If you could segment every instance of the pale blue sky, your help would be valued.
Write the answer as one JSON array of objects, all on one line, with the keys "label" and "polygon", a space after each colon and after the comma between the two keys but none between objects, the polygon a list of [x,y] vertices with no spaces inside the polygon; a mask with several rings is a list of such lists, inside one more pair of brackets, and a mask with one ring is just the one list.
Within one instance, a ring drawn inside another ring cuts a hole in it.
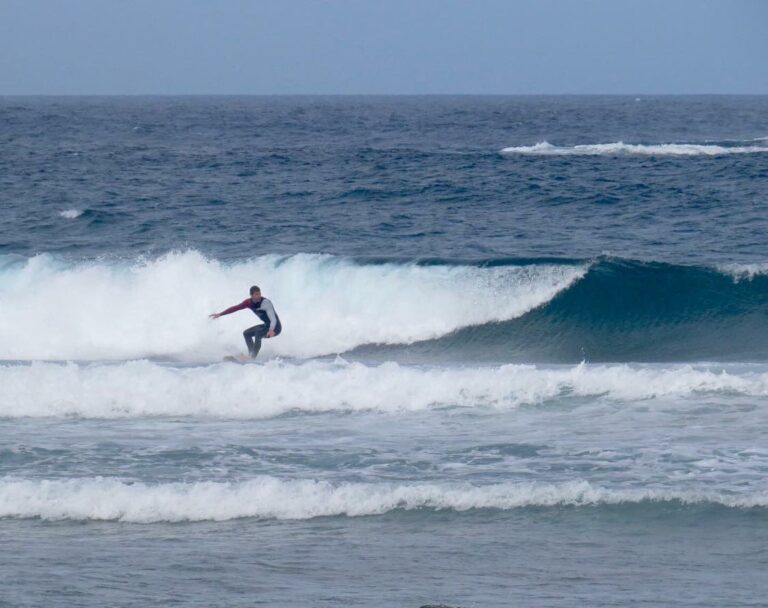
[{"label": "pale blue sky", "polygon": [[0,0],[0,94],[367,94],[706,93],[768,93],[768,0],[262,0]]}]

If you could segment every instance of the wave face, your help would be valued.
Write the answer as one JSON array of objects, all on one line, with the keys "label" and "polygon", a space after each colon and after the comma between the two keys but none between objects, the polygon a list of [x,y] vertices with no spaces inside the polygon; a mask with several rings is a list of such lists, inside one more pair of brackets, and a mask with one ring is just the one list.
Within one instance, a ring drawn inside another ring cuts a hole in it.
[{"label": "wave face", "polygon": [[[379,349],[381,356],[415,361],[432,359],[541,362],[616,361],[760,361],[768,359],[768,278],[760,265],[735,265],[718,269],[608,258],[594,262],[582,278],[541,306],[518,318],[459,330],[445,337],[401,348]],[[370,356],[377,354],[370,349],[360,349]]]},{"label": "wave face", "polygon": [[392,363],[371,366],[358,363],[314,361],[299,364],[273,361],[263,365],[220,364],[179,368],[142,360],[124,363],[87,365],[46,363],[0,366],[0,418],[73,416],[81,418],[130,418],[146,416],[205,416],[249,419],[268,418],[292,412],[314,413],[340,411],[407,412],[449,407],[510,409],[571,398],[590,398],[624,403],[649,399],[698,397],[706,394],[759,397],[768,396],[768,372],[687,366],[578,365],[573,367],[540,368],[535,366],[510,364],[497,367],[458,368],[405,366]]},{"label": "wave face", "polygon": [[764,493],[742,495],[727,493],[644,488],[640,489],[610,489],[592,485],[584,480],[555,484],[533,483],[504,483],[487,486],[432,484],[407,484],[333,483],[313,480],[283,480],[266,476],[238,483],[197,482],[149,485],[101,478],[39,481],[5,479],[0,481],[0,518],[38,518],[46,520],[103,520],[135,523],[221,521],[242,518],[280,519],[310,519],[315,517],[380,515],[395,510],[415,510],[419,509],[465,511],[480,509],[510,510],[515,508],[566,506],[576,507],[646,503],[670,503],[715,505],[730,508],[765,508],[768,504],[768,495]]},{"label": "wave face", "polygon": [[752,154],[768,152],[768,146],[763,144],[757,145],[726,145],[682,143],[650,144],[627,144],[623,142],[618,142],[576,145],[572,146],[557,146],[545,141],[529,146],[518,146],[502,148],[501,153],[506,154],[511,154],[546,156],[604,156],[627,155],[650,156],[720,156],[734,154]]},{"label": "wave face", "polygon": [[323,255],[264,256],[226,266],[193,251],[169,254],[154,260],[126,264],[101,262],[70,264],[44,254],[27,260],[6,256],[0,262],[0,359],[122,359],[169,355],[208,360],[244,350],[241,330],[260,321],[248,310],[211,322],[207,315],[246,299],[251,284],[259,284],[266,296],[273,300],[286,330],[279,339],[265,342],[264,355],[307,357],[344,352],[365,343],[406,344],[444,336],[460,328],[516,318],[547,301],[585,274],[586,265],[552,265],[481,267],[465,265],[359,264],[345,258]]}]

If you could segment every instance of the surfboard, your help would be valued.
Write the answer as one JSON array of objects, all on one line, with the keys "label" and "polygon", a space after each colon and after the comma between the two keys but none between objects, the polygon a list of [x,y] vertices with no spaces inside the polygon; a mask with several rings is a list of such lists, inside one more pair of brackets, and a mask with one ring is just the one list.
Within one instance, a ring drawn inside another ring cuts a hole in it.
[{"label": "surfboard", "polygon": [[228,362],[232,362],[241,363],[248,362],[252,360],[249,356],[243,355],[231,355],[223,357],[223,361]]}]

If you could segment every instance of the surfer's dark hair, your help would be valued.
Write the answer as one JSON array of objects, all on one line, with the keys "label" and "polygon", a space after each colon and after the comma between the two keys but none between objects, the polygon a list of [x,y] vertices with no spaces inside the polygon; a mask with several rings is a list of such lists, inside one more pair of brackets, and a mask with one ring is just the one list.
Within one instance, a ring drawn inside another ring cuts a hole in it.
[{"label": "surfer's dark hair", "polygon": [[260,293],[261,291],[259,287],[255,285],[250,287],[250,295],[252,295],[256,292]]}]

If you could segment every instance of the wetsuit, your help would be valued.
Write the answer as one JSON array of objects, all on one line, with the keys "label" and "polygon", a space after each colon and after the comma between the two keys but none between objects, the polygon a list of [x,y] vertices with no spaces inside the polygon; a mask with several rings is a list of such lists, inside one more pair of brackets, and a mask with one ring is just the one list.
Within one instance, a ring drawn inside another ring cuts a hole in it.
[{"label": "wetsuit", "polygon": [[255,302],[250,298],[219,313],[219,316],[230,314],[237,311],[249,308],[258,316],[263,323],[246,329],[243,333],[248,349],[249,354],[253,359],[257,356],[261,346],[261,341],[271,329],[277,335],[281,334],[282,326],[280,320],[270,300],[266,298],[262,297],[259,302]]}]

